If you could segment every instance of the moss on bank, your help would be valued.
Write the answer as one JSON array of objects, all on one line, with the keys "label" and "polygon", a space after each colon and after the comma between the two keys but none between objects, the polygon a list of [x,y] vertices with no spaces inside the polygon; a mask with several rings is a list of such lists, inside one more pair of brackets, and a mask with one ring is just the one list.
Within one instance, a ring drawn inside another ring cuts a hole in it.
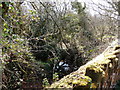
[{"label": "moss on bank", "polygon": [[73,72],[66,76],[65,76],[60,80],[52,84],[49,88],[74,88],[72,89],[77,88],[81,88],[79,87],[86,88],[95,88],[100,87],[101,83],[105,81],[108,76],[112,74],[108,72],[111,71],[116,68],[117,63],[115,62],[118,62],[118,58],[117,56],[120,52],[120,45],[118,44],[118,40],[117,40],[110,45],[112,46],[110,46],[101,54],[95,58],[79,68],[77,71]]}]

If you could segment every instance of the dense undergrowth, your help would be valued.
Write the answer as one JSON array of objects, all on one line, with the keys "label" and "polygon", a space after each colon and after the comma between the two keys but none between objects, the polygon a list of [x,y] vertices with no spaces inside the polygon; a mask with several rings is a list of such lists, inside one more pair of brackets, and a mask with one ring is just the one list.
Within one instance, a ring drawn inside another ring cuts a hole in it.
[{"label": "dense undergrowth", "polygon": [[[4,2],[0,3],[0,7],[2,10],[2,18],[3,22],[2,22],[1,26],[3,26],[2,40],[0,41],[2,44],[2,51],[3,77],[2,75],[3,83],[3,89],[11,90],[15,89],[24,88],[43,88],[50,85],[54,82],[57,81],[67,75],[76,70],[103,50],[102,48],[105,48],[105,46],[101,46],[112,40],[116,37],[116,27],[111,30],[112,25],[116,20],[110,19],[114,22],[109,24],[108,22],[100,24],[101,16],[96,17],[92,17],[86,10],[86,5],[83,6],[80,2],[74,2],[70,3],[71,8],[67,7],[66,3],[63,4],[63,10],[60,10],[56,3],[44,2],[46,3],[39,2],[39,8],[37,8],[35,3],[28,3],[32,5],[33,9],[31,10],[25,8],[23,2]],[[104,19],[108,19],[104,17]],[[27,12],[24,11],[27,10]],[[93,20],[96,19],[96,21]]]}]

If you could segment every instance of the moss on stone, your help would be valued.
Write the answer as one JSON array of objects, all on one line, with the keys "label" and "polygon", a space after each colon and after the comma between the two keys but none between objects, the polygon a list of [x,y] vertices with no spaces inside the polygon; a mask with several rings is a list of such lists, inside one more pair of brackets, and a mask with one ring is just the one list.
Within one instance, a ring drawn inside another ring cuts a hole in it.
[{"label": "moss on stone", "polygon": [[[82,87],[86,88],[90,88],[91,86],[97,88],[98,83],[100,83],[102,79],[103,81],[106,73],[106,75],[112,70],[111,68],[113,67],[112,63],[113,64],[112,62],[116,62],[118,60],[116,55],[119,53],[120,53],[120,50],[116,50],[119,49],[120,49],[120,46],[115,47],[117,43],[116,41],[115,43],[111,44],[112,45],[108,47],[103,53],[99,55],[95,58],[79,68],[77,71],[73,72],[68,75],[64,77],[60,80],[57,82],[53,83],[50,87],[51,88],[72,88],[74,89],[79,87],[80,89],[80,87],[84,88]],[[111,63],[111,65],[109,69],[111,70],[107,71],[106,70],[106,66],[109,65],[110,65],[110,63]]]}]

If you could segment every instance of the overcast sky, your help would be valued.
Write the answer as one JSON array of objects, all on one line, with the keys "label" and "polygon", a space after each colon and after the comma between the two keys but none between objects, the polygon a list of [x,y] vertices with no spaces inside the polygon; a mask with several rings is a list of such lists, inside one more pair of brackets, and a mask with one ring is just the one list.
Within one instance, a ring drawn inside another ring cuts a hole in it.
[{"label": "overcast sky", "polygon": [[[81,2],[85,2],[88,10],[92,15],[93,15],[98,13],[92,9],[95,8],[93,9],[98,10],[98,7],[92,3],[98,4],[101,3],[99,4],[104,4],[105,5],[106,4],[104,0],[77,0],[77,1]],[[67,2],[74,1],[76,0],[62,0],[63,1]],[[61,0],[57,0],[60,1],[61,1]],[[53,1],[54,1],[55,0],[53,0]]]},{"label": "overcast sky", "polygon": [[[95,8],[93,9],[98,10],[98,7],[96,5],[92,4],[94,1],[95,4],[99,4],[99,3],[104,5],[108,5],[107,4],[104,0],[75,0],[81,2],[85,2],[87,5],[86,4],[88,11],[93,15],[98,13],[92,9]],[[67,2],[76,1],[74,0],[52,0],[51,1],[55,2],[53,1],[60,2]],[[42,0],[44,1],[46,0]],[[49,1],[50,1],[50,0],[49,0]]]},{"label": "overcast sky", "polygon": [[[93,15],[97,14],[97,12],[95,10],[100,11],[100,9],[97,7],[98,4],[101,4],[106,6],[108,6],[108,3],[105,0],[78,0],[79,2],[85,2],[87,4],[87,7],[89,11]],[[95,3],[95,4],[92,3]],[[110,1],[110,0],[109,0]],[[96,4],[96,5],[95,4]],[[95,9],[95,10],[94,9]]]},{"label": "overcast sky", "polygon": [[[105,0],[75,0],[81,2],[85,2],[87,7],[87,9],[92,15],[97,14],[97,12],[93,10],[93,8],[98,11],[98,7],[96,5],[92,4],[94,2],[96,4],[100,3],[101,4],[108,5],[103,1]],[[63,3],[61,2],[67,2],[76,1],[74,0],[41,0],[39,1],[46,2],[52,2],[50,1],[55,2]],[[36,2],[38,0],[24,0],[29,2],[30,1]]]}]

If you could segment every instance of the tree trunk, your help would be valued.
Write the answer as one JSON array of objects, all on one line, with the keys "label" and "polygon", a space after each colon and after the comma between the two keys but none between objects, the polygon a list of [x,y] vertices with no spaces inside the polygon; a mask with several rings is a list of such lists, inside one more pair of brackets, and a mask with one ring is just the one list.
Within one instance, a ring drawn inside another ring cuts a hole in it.
[{"label": "tree trunk", "polygon": [[[1,90],[2,86],[2,44],[0,43],[0,90]],[[2,24],[3,26],[2,21],[2,7],[0,7],[0,40],[1,42],[2,36]],[[0,2],[0,4],[1,4],[1,3]]]},{"label": "tree trunk", "polygon": [[[3,40],[2,33],[4,20],[5,16],[8,11],[8,7],[9,8],[6,4],[5,2],[0,2],[1,6],[0,4],[0,41],[4,41]],[[3,85],[2,81],[3,77],[3,70],[2,57],[3,57],[2,54],[2,43],[0,42],[0,90],[1,90]]]},{"label": "tree trunk", "polygon": [[118,3],[118,38],[120,38],[120,0]]}]

